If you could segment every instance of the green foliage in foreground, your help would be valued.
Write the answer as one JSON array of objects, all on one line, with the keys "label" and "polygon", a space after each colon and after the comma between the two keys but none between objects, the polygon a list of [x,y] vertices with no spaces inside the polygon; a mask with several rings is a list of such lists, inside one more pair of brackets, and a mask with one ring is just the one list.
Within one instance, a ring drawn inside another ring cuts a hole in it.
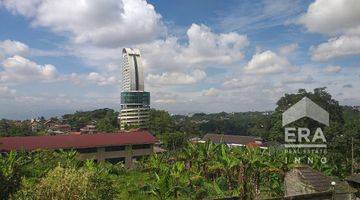
[{"label": "green foliage in foreground", "polygon": [[[230,148],[224,144],[216,145],[211,142],[197,145],[189,144],[181,150],[159,155],[153,155],[139,162],[134,170],[126,170],[122,164],[113,165],[106,163],[97,164],[90,161],[79,162],[76,158],[76,153],[71,151],[62,151],[58,152],[48,151],[38,151],[30,153],[13,152],[1,155],[0,160],[0,186],[2,199],[32,199],[36,200],[55,199],[179,199],[209,199],[228,196],[238,196],[244,200],[261,198],[282,196],[284,192],[283,186],[284,174],[293,167],[285,162],[291,160],[296,155],[288,155],[280,151],[272,151],[255,148]],[[333,169],[326,165],[321,165],[315,160],[313,167],[331,174]]]},{"label": "green foliage in foreground", "polygon": [[292,166],[286,163],[286,154],[282,152],[273,152],[256,148],[230,148],[224,144],[216,145],[212,143],[205,143],[196,145],[190,144],[181,151],[174,153],[158,155],[154,155],[142,164],[142,170],[149,172],[154,179],[154,181],[146,184],[143,190],[160,200],[165,199],[206,199],[219,198],[227,196],[237,196],[244,200],[271,197],[283,196],[284,193],[283,184],[285,174]]},{"label": "green foliage in foreground", "polygon": [[23,179],[23,188],[15,194],[15,199],[35,199],[39,200],[46,199],[87,199],[91,200],[102,199],[114,199],[116,192],[114,185],[114,182],[106,168],[100,168],[91,162],[87,162],[83,167],[78,168],[57,166],[49,172],[35,184],[31,183],[29,180]]}]

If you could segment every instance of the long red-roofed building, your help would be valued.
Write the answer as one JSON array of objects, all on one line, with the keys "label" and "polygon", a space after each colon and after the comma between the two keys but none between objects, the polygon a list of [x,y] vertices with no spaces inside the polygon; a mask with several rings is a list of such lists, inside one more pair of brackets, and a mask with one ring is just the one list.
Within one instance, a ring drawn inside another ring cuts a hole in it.
[{"label": "long red-roofed building", "polygon": [[131,167],[133,159],[136,159],[140,157],[154,153],[154,144],[158,141],[152,134],[147,131],[133,131],[131,132],[105,133],[94,134],[78,135],[66,135],[44,136],[4,137],[0,139],[0,152],[19,151],[31,151],[39,149],[47,149],[52,150],[65,149],[72,149],[78,151],[80,159],[92,159],[98,162],[108,161],[112,163],[123,162],[127,167]]}]

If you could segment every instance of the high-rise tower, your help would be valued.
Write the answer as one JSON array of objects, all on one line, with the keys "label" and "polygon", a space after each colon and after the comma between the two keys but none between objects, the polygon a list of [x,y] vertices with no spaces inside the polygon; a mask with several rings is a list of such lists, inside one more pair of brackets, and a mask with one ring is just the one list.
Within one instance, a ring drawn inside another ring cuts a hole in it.
[{"label": "high-rise tower", "polygon": [[146,128],[149,120],[150,100],[150,93],[144,91],[144,85],[143,70],[141,61],[140,56],[140,52],[138,49],[124,48],[122,53],[123,59],[122,81],[121,104],[121,110],[119,115],[120,125],[122,130],[127,128],[135,127],[142,128]]}]

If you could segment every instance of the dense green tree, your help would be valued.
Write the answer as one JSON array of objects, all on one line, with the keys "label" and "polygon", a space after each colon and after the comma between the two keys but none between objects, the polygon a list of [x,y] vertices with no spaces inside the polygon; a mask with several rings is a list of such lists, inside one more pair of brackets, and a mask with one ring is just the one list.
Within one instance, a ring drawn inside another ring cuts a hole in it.
[{"label": "dense green tree", "polygon": [[[210,114],[199,121],[198,125],[199,127],[199,132],[204,133],[211,133],[230,134],[249,135],[260,136],[264,135],[270,128],[270,119],[269,115],[265,114],[262,112],[246,112],[242,113],[226,113]],[[192,118],[189,119],[192,120]]]},{"label": "dense green tree", "polygon": [[112,132],[116,131],[119,127],[118,120],[118,113],[117,113],[112,110],[108,110],[103,118],[99,119],[96,123],[96,129],[99,131],[108,132]]},{"label": "dense green tree", "polygon": [[[326,88],[317,88],[312,92],[308,92],[301,88],[297,93],[291,94],[286,94],[277,102],[277,106],[271,120],[272,125],[268,135],[265,138],[269,140],[276,140],[284,143],[284,128],[282,127],[281,118],[282,113],[290,107],[305,97],[309,98],[324,109],[329,112],[330,124],[326,126],[308,118],[304,118],[292,123],[287,126],[298,127],[308,127],[313,134],[316,128],[321,127],[326,138],[327,146],[327,155],[329,164],[336,166],[332,173],[332,175],[343,178],[349,174],[351,166],[351,148],[343,148],[346,147],[351,147],[351,138],[359,138],[359,130],[357,127],[359,116],[354,110],[348,107],[340,106],[338,102],[326,91]],[[358,152],[358,147],[354,150]],[[358,153],[356,157],[359,157]]]},{"label": "dense green tree", "polygon": [[[277,106],[273,115],[272,116],[272,126],[267,139],[276,140],[283,142],[283,129],[281,121],[282,119],[282,113],[302,99],[302,98],[307,97],[313,101],[324,109],[329,112],[330,120],[330,124],[344,124],[343,110],[337,101],[333,99],[331,95],[326,91],[326,88],[317,88],[312,92],[308,92],[304,89],[299,89],[297,93],[291,94],[286,94],[277,102]],[[325,125],[319,123],[311,119],[304,118],[292,123],[291,126],[302,127],[306,127],[313,131],[318,127],[321,127],[324,131]],[[329,140],[331,140],[332,135],[329,134]]]},{"label": "dense green tree", "polygon": [[189,137],[187,133],[183,132],[177,132],[173,133],[166,133],[162,135],[162,141],[163,141],[166,148],[166,149],[171,150],[176,150],[182,148],[186,145],[188,141],[188,137]]},{"label": "dense green tree", "polygon": [[34,135],[34,134],[31,129],[30,125],[28,121],[15,121],[3,119],[1,120],[0,121],[0,136],[13,136],[30,135]]},{"label": "dense green tree", "polygon": [[67,114],[63,116],[62,117],[64,123],[68,123],[71,127],[74,130],[78,131],[82,128],[89,124],[96,124],[97,128],[101,131],[109,132],[114,130],[118,128],[118,123],[117,119],[118,113],[111,109],[106,108],[104,109],[100,109],[92,111],[78,111],[73,114]]},{"label": "dense green tree", "polygon": [[151,109],[150,112],[150,121],[148,126],[150,131],[155,134],[160,134],[172,132],[174,131],[174,122],[171,117],[169,113],[163,110],[159,110]]}]

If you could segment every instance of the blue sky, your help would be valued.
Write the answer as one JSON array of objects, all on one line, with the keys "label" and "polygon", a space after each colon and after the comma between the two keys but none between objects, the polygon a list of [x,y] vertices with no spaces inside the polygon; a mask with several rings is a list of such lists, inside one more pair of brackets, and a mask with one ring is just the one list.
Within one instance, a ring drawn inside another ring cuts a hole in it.
[{"label": "blue sky", "polygon": [[146,1],[140,0],[111,0],[106,2],[95,0],[86,1],[0,0],[0,118],[22,119],[43,116],[49,117],[79,110],[88,110],[107,107],[118,110],[121,84],[121,48],[132,47],[141,49],[145,75],[146,90],[151,92],[151,107],[168,110],[172,113],[258,111],[271,110],[275,108],[277,100],[287,92],[294,92],[301,88],[311,90],[317,87],[327,87],[332,96],[344,105],[360,105],[360,2],[356,0],[303,0],[248,1],[182,0],[171,1],[157,0]]}]

